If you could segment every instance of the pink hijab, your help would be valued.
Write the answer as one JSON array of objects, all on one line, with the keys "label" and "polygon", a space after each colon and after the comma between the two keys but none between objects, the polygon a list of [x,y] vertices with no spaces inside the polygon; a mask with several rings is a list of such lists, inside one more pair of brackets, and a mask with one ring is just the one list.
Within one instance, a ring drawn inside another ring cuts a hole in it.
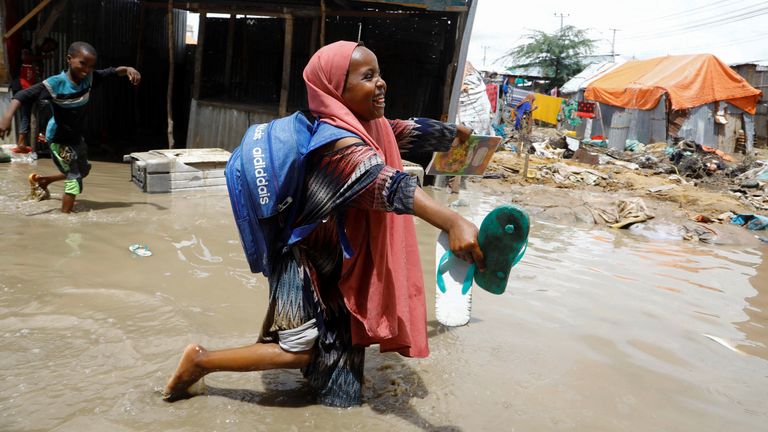
[{"label": "pink hijab", "polygon": [[[360,209],[347,209],[346,214],[346,232],[355,253],[353,257],[343,262],[340,290],[352,315],[352,338],[354,344],[367,345],[378,343],[382,352],[395,351],[410,357],[426,357],[428,353],[423,276],[418,251],[413,216]],[[303,76],[307,87],[309,107],[313,114],[327,123],[355,134],[378,151],[388,166],[403,170],[397,143],[391,127],[385,118],[368,121],[360,120],[346,107],[342,98],[346,75],[353,52],[358,45],[353,42],[341,41],[323,47],[314,54],[304,69]]]}]

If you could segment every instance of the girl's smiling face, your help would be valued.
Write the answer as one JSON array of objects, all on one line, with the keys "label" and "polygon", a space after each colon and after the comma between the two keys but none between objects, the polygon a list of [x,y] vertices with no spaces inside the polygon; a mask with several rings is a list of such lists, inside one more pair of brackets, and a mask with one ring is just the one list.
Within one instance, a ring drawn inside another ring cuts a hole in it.
[{"label": "girl's smiling face", "polygon": [[358,46],[353,52],[347,73],[347,77],[342,96],[345,104],[356,117],[368,121],[384,117],[386,84],[381,75],[375,53],[364,47]]}]

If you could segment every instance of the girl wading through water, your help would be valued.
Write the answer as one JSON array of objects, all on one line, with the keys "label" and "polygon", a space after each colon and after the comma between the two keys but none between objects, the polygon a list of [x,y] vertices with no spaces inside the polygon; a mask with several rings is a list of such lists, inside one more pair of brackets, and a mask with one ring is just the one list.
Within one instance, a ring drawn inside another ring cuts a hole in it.
[{"label": "girl wading through water", "polygon": [[[453,211],[435,202],[417,186],[417,180],[403,172],[400,151],[444,151],[467,140],[470,129],[421,118],[394,122],[384,118],[386,83],[381,77],[376,56],[370,50],[354,42],[338,41],[317,51],[302,73],[307,86],[310,111],[321,121],[314,134],[341,134],[341,138],[313,152],[306,175],[305,206],[296,226],[323,219],[315,231],[278,259],[269,279],[269,307],[258,342],[244,347],[211,351],[193,343],[185,348],[177,369],[164,390],[166,400],[171,401],[191,396],[187,389],[206,374],[217,371],[254,371],[282,368],[301,368],[322,404],[343,407],[361,404],[365,346],[378,344],[382,352],[395,351],[406,357],[428,357],[424,284],[412,214],[449,233],[451,250],[458,256],[483,268],[483,257],[477,242],[477,227]],[[344,259],[335,220],[342,215],[354,255]]]}]

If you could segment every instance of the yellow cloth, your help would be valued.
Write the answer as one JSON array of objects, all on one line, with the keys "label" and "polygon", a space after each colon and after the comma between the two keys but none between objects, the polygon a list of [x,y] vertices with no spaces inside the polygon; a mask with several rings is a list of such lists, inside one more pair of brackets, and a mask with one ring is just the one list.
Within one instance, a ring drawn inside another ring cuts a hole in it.
[{"label": "yellow cloth", "polygon": [[557,125],[557,116],[560,110],[563,98],[555,97],[536,93],[534,104],[539,107],[533,113],[533,118],[550,124]]}]

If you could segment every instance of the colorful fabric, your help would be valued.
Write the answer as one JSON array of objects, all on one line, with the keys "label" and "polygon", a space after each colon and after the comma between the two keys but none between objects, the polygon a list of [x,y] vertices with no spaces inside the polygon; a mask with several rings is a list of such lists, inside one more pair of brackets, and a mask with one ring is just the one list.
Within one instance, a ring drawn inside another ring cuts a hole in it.
[{"label": "colorful fabric", "polygon": [[74,146],[64,145],[57,143],[50,143],[50,149],[53,161],[61,173],[65,174],[66,178],[64,182],[64,192],[68,194],[77,195],[81,193],[83,189],[82,179],[90,173],[91,165],[87,158],[87,148],[84,142],[81,141],[78,145]]},{"label": "colorful fabric", "polygon": [[535,103],[538,107],[533,113],[533,118],[550,124],[557,125],[557,115],[560,110],[561,104],[563,100],[562,98],[545,95],[537,93],[535,95]]},{"label": "colorful fabric", "polygon": [[[345,220],[356,221],[345,226],[355,256],[343,261],[339,287],[345,303],[352,315],[352,342],[357,345],[379,344],[382,351],[396,351],[405,356],[424,357],[428,355],[426,323],[426,304],[424,294],[423,278],[412,217],[368,209],[351,209],[346,210]],[[341,41],[322,47],[310,60],[303,73],[307,87],[309,106],[313,114],[327,123],[354,133],[380,154],[386,164],[401,172],[403,168],[396,139],[391,126],[384,118],[368,121],[359,120],[345,105],[341,96],[350,59],[357,43]]]},{"label": "colorful fabric", "polygon": [[561,103],[561,109],[559,113],[557,118],[559,122],[567,122],[571,126],[576,126],[580,125],[582,121],[576,114],[578,105],[577,101],[573,100],[563,99]]},{"label": "colorful fabric", "polygon": [[406,120],[388,120],[398,143],[401,154],[406,154],[412,152],[444,152],[449,150],[457,134],[457,130],[455,124],[441,122],[433,119],[417,117]]},{"label": "colorful fabric", "polygon": [[497,109],[498,95],[498,84],[486,84],[486,92],[490,102],[491,106],[491,111],[495,113]]}]

